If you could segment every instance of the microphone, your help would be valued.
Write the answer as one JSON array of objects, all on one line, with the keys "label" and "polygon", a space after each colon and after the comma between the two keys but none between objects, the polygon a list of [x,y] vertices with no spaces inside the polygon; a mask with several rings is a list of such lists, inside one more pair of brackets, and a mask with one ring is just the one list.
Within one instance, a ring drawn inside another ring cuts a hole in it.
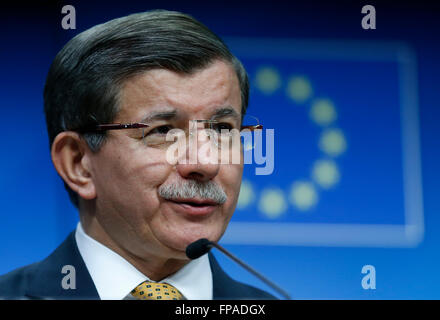
[{"label": "microphone", "polygon": [[235,256],[217,243],[207,240],[209,239],[202,238],[188,245],[186,249],[186,254],[188,258],[192,259],[196,259],[207,253],[214,247],[220,251],[231,259],[265,283],[277,292],[284,297],[289,300],[291,299],[290,295],[284,290],[257,271]]}]

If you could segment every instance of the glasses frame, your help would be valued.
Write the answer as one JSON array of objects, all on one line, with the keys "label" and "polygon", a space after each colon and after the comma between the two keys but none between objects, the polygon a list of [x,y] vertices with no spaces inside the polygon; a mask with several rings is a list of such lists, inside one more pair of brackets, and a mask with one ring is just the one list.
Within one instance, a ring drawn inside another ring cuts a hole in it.
[{"label": "glasses frame", "polygon": [[[74,130],[73,131],[84,133],[97,133],[104,132],[110,130],[132,129],[145,128],[151,127],[150,125],[143,123],[139,123],[121,123],[99,124],[94,126],[86,127]],[[256,125],[249,125],[241,126],[240,132],[241,131],[246,129],[251,131],[264,129],[260,123]],[[190,120],[194,121],[206,123],[206,122],[213,123],[218,123],[218,120]]]}]

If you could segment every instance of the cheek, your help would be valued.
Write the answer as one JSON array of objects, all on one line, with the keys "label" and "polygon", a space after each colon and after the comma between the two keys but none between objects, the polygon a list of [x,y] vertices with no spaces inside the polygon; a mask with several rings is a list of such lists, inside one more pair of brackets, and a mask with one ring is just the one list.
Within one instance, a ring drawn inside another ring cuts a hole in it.
[{"label": "cheek", "polygon": [[121,212],[130,212],[135,215],[137,211],[144,216],[148,210],[148,214],[152,214],[155,207],[159,206],[159,201],[157,195],[157,186],[163,183],[167,178],[172,170],[171,166],[153,157],[146,157],[145,154],[140,154],[135,150],[125,150],[125,152],[114,153],[110,154],[103,154],[98,161],[95,162],[94,171],[94,181],[96,186],[98,202],[105,207],[111,206]]},{"label": "cheek", "polygon": [[228,197],[227,205],[235,207],[238,198],[239,192],[241,184],[243,169],[243,164],[239,165],[222,165],[219,174],[219,178],[222,186]]}]

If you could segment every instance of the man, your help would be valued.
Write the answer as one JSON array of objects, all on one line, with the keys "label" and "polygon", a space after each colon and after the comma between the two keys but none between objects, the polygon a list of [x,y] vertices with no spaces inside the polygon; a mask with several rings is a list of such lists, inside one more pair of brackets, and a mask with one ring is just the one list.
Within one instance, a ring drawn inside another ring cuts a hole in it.
[{"label": "man", "polygon": [[[0,277],[0,298],[57,299],[265,299],[274,298],[266,292],[235,281],[225,274],[211,254],[189,261],[184,251],[190,243],[201,238],[217,241],[221,238],[234,211],[238,197],[243,167],[242,163],[219,164],[210,150],[198,146],[194,149],[186,148],[175,161],[167,161],[168,133],[174,129],[181,129],[188,136],[190,123],[196,121],[196,143],[199,139],[199,130],[206,122],[211,129],[239,129],[248,104],[248,78],[242,65],[229,51],[223,42],[203,25],[189,16],[177,12],[153,11],[116,19],[90,29],[73,38],[57,55],[49,71],[44,92],[45,110],[53,163],[80,215],[80,222],[74,232],[45,260],[22,268]],[[195,152],[197,161],[187,161]]]}]

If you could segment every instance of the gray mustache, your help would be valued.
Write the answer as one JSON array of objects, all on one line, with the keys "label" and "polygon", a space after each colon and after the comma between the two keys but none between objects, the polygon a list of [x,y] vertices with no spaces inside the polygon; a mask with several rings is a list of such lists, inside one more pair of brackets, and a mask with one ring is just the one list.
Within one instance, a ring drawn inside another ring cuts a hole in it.
[{"label": "gray mustache", "polygon": [[178,183],[172,184],[162,185],[158,188],[158,192],[160,196],[168,200],[183,198],[194,198],[213,201],[219,204],[225,203],[227,199],[226,193],[217,184],[212,181],[202,182],[194,180],[186,180]]}]

